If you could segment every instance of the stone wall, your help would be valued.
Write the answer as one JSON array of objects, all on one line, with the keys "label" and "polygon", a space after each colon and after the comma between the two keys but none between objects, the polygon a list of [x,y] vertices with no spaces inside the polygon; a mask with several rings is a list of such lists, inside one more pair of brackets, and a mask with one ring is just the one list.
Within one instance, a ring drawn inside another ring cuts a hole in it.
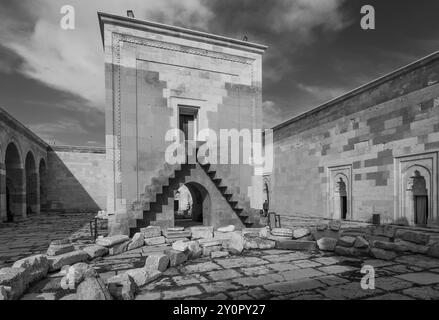
[{"label": "stone wall", "polygon": [[426,189],[429,224],[437,223],[437,155],[439,148],[439,54],[434,54],[368,84],[274,128],[274,168],[271,178],[273,189],[270,209],[282,215],[301,215],[341,219],[346,206],[346,219],[368,221],[376,213],[381,214],[381,222],[400,221],[414,223],[413,210],[413,178],[416,170],[423,176]]},{"label": "stone wall", "polygon": [[52,147],[48,154],[49,169],[47,178],[48,182],[48,209],[57,211],[59,210],[67,212],[86,212],[102,210],[106,209],[106,198],[108,182],[108,171],[106,165],[105,148],[73,147]]}]

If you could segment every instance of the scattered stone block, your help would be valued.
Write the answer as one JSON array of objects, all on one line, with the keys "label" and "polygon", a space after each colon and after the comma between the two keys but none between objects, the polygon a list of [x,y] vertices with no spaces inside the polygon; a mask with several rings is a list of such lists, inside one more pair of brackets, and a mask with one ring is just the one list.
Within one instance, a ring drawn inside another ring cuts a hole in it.
[{"label": "scattered stone block", "polygon": [[244,240],[242,234],[238,232],[233,232],[231,235],[228,245],[228,250],[235,254],[239,254],[243,251],[244,247]]},{"label": "scattered stone block", "polygon": [[432,257],[439,258],[439,242],[435,242],[437,243],[434,243],[430,246],[428,251],[427,254],[428,255]]},{"label": "scattered stone block", "polygon": [[188,253],[170,249],[171,250],[166,250],[165,253],[168,257],[169,259],[169,263],[170,267],[175,267],[187,261],[188,257]]},{"label": "scattered stone block", "polygon": [[[373,240],[371,243],[372,247],[373,247],[385,250],[396,250],[396,246],[397,247],[395,243],[388,241],[377,240]],[[397,250],[401,252],[404,250]]]},{"label": "scattered stone block", "polygon": [[71,252],[67,253],[61,255],[48,257],[49,265],[49,271],[51,272],[55,271],[60,270],[63,266],[70,265],[80,262],[83,262],[88,260],[89,256],[86,252],[81,250]]},{"label": "scattered stone block", "polygon": [[0,301],[2,301],[9,300],[10,296],[11,287],[9,287],[1,285],[0,288]]},{"label": "scattered stone block", "polygon": [[327,229],[328,227],[328,225],[326,224],[320,223],[322,224],[318,224],[316,227],[316,230],[319,231],[323,231]]},{"label": "scattered stone block", "polygon": [[298,228],[293,230],[293,239],[299,239],[308,236],[310,234],[310,230],[307,228]]},{"label": "scattered stone block", "polygon": [[231,232],[235,231],[235,226],[233,225],[229,225],[225,227],[221,227],[217,229],[218,232],[222,232],[223,233],[227,232]]},{"label": "scattered stone block", "polygon": [[59,255],[70,252],[74,251],[75,249],[74,247],[70,242],[64,243],[65,241],[59,242],[61,241],[52,241],[47,250],[46,254],[49,256],[54,256]]},{"label": "scattered stone block", "polygon": [[26,277],[30,284],[31,283],[37,281],[44,278],[47,274],[49,269],[49,262],[46,256],[40,254],[21,259],[15,262],[12,266],[14,268],[21,268],[25,269],[27,274]]},{"label": "scattered stone block", "polygon": [[140,232],[136,233],[135,233],[130,242],[127,249],[129,251],[143,246],[144,244],[145,243],[143,234]]},{"label": "scattered stone block", "polygon": [[160,253],[155,253],[148,256],[145,262],[145,266],[144,268],[149,272],[156,270],[163,272],[166,270],[169,264],[169,259],[168,255]]},{"label": "scattered stone block", "polygon": [[275,247],[276,242],[272,240],[265,238],[260,237],[259,235],[251,234],[246,234],[244,237],[244,249],[260,249],[262,250],[267,249],[271,249]]},{"label": "scattered stone block", "polygon": [[212,246],[203,246],[202,249],[202,255],[205,256],[210,256],[212,252],[219,251],[223,250],[222,249],[222,245],[214,245]]},{"label": "scattered stone block", "polygon": [[243,229],[242,229],[241,233],[243,236],[246,235],[252,234],[258,236],[262,228],[245,228]]},{"label": "scattered stone block", "polygon": [[354,248],[352,247],[345,247],[336,245],[335,250],[334,250],[336,254],[343,256],[354,256]]},{"label": "scattered stone block", "polygon": [[337,244],[344,247],[352,247],[354,244],[356,240],[356,238],[355,237],[347,236],[344,236],[340,237]]},{"label": "scattered stone block", "polygon": [[76,294],[77,300],[112,300],[111,295],[107,287],[101,278],[90,277],[85,279],[78,286]]},{"label": "scattered stone block", "polygon": [[129,237],[125,235],[113,235],[115,236],[106,237],[97,239],[95,244],[98,245],[106,247],[112,247],[118,244],[126,242],[129,240]]},{"label": "scattered stone block", "polygon": [[0,269],[0,286],[9,287],[10,289],[9,294],[8,292],[8,297],[12,300],[18,299],[26,290],[29,283],[29,279],[27,277],[28,274],[24,268],[19,268],[8,267]]},{"label": "scattered stone block", "polygon": [[225,251],[214,251],[211,253],[211,257],[212,259],[219,258],[227,257],[229,256],[229,252]]},{"label": "scattered stone block", "polygon": [[273,228],[270,233],[275,236],[287,237],[291,239],[293,235],[293,230],[288,228]]},{"label": "scattered stone block", "polygon": [[425,245],[429,243],[430,237],[428,234],[409,230],[400,229],[396,231],[395,238],[399,238],[406,241],[412,242],[418,244]]},{"label": "scattered stone block", "polygon": [[266,227],[264,227],[260,229],[259,234],[260,237],[267,238],[269,234],[269,230],[270,230],[268,226]]},{"label": "scattered stone block", "polygon": [[396,258],[397,256],[397,254],[395,252],[378,248],[371,248],[370,252],[372,256],[378,259],[387,260],[392,260]]},{"label": "scattered stone block", "polygon": [[162,272],[161,272],[157,270],[151,270],[149,271],[144,268],[139,268],[135,269],[127,270],[126,274],[128,274],[134,281],[138,287],[141,287],[157,279],[161,276]]},{"label": "scattered stone block", "polygon": [[318,239],[317,241],[317,245],[320,250],[325,251],[334,251],[337,244],[337,239],[325,237]]},{"label": "scattered stone block", "polygon": [[409,252],[416,253],[425,254],[428,252],[429,248],[428,246],[416,244],[414,243],[399,239],[395,239],[395,251],[402,252]]},{"label": "scattered stone block", "polygon": [[130,240],[127,241],[122,243],[115,244],[114,246],[110,247],[109,248],[109,255],[117,255],[127,251],[128,249],[129,243],[130,245]]},{"label": "scattered stone block", "polygon": [[159,237],[155,237],[145,238],[144,241],[145,245],[150,246],[158,245],[167,243],[166,242],[166,238],[163,236],[157,236]]},{"label": "scattered stone block", "polygon": [[328,228],[333,231],[339,231],[341,227],[341,225],[342,225],[340,220],[330,220],[328,224]]},{"label": "scattered stone block", "polygon": [[172,243],[172,249],[183,252],[187,250],[188,250],[188,241],[179,240]]},{"label": "scattered stone block", "polygon": [[360,236],[356,238],[354,245],[355,248],[368,248],[369,246],[369,242],[361,236]]},{"label": "scattered stone block", "polygon": [[316,230],[318,229],[311,229],[311,232],[313,240],[317,240],[316,241],[323,237],[336,239],[338,240],[340,236],[340,233],[337,231],[335,231],[328,229],[321,231]]},{"label": "scattered stone block", "polygon": [[213,227],[211,226],[197,226],[195,227],[191,227],[190,231],[192,236],[192,239],[208,239],[213,238]]},{"label": "scattered stone block", "polygon": [[156,238],[161,236],[162,234],[161,228],[158,226],[149,226],[145,228],[141,228],[140,231],[143,235],[146,242],[146,239],[151,238]]},{"label": "scattered stone block", "polygon": [[301,240],[280,240],[282,241],[277,241],[275,247],[279,249],[292,250],[297,250],[312,251],[317,249],[317,246],[315,241]]},{"label": "scattered stone block", "polygon": [[83,248],[81,249],[88,254],[90,259],[94,259],[95,258],[104,256],[108,254],[109,253],[109,249],[103,246],[95,245],[91,245]]},{"label": "scattered stone block", "polygon": [[73,264],[75,265],[69,267],[66,274],[64,282],[64,286],[67,288],[74,288],[85,279],[89,277],[98,277],[98,275],[96,271],[89,265],[85,263],[81,262],[79,263]]},{"label": "scattered stone block", "polygon": [[168,244],[172,244],[176,241],[190,241],[190,239],[186,237],[178,237],[176,238],[165,238],[165,243]]},{"label": "scattered stone block", "polygon": [[125,273],[112,277],[107,280],[108,289],[112,297],[117,300],[133,300],[136,292],[138,288],[136,283],[130,275]]},{"label": "scattered stone block", "polygon": [[169,227],[165,230],[171,232],[178,232],[183,231],[186,229],[183,227]]},{"label": "scattered stone block", "polygon": [[371,226],[372,230],[372,234],[378,236],[383,236],[389,238],[394,238],[397,230],[397,227],[392,225],[382,225],[380,226]]}]

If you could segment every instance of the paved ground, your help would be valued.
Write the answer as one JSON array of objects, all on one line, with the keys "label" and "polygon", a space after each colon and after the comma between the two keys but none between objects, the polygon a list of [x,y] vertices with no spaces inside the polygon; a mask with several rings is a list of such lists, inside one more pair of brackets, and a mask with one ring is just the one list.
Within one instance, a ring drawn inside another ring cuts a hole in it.
[{"label": "paved ground", "polygon": [[[282,250],[251,250],[240,256],[232,256],[228,258],[210,259],[204,258],[188,262],[183,266],[168,269],[161,279],[142,288],[136,299],[289,299],[439,299],[439,260],[418,255],[407,255],[390,262],[386,261],[366,258],[360,259],[337,256],[330,254],[315,254]],[[95,266],[104,278],[112,276],[126,269],[142,267],[147,255],[154,251],[162,251],[163,247],[151,248],[145,247],[116,256],[108,257],[96,262]],[[374,266],[376,279],[374,290],[361,290],[360,280],[365,275],[360,272],[362,266],[367,264]]]},{"label": "paved ground", "polygon": [[90,231],[88,223],[97,213],[86,213],[64,214],[54,213],[48,214],[34,215],[20,222],[0,224],[0,268],[11,265],[14,262],[26,256],[46,252],[50,241],[59,239],[72,238],[82,241],[90,240]]},{"label": "paved ground", "polygon": [[[171,268],[157,281],[142,288],[136,299],[302,299],[439,299],[439,260],[418,255],[407,255],[390,262],[365,258],[359,259],[336,256],[332,254],[296,252],[284,250],[250,250],[239,256],[215,259],[204,258],[191,261],[177,268]],[[68,237],[76,239],[80,243],[91,242],[88,222],[95,214],[51,214],[32,217],[25,221],[15,224],[0,225],[0,267],[8,265],[22,257],[45,251],[50,241]],[[103,258],[92,263],[104,279],[126,270],[143,266],[147,255],[155,251],[162,251],[169,247],[158,246],[156,247],[144,247],[117,255]],[[60,276],[53,276],[33,286],[24,299],[57,299],[66,293],[60,293]],[[376,281],[374,290],[362,290],[360,284],[360,279],[364,276],[360,271],[363,264],[372,265],[375,269]]]}]

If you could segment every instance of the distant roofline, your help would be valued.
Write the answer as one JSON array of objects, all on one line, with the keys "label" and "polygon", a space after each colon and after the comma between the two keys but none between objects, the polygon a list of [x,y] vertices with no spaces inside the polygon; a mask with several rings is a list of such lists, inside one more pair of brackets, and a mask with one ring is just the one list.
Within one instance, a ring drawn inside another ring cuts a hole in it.
[{"label": "distant roofline", "polygon": [[223,45],[231,47],[238,47],[241,49],[246,49],[247,51],[263,53],[268,47],[264,45],[235,39],[195,30],[154,22],[146,20],[142,20],[97,11],[97,13],[100,26],[101,36],[104,44],[104,29],[103,27],[104,23],[109,23],[134,28],[145,30],[152,28],[161,29],[163,33],[178,33],[177,37],[192,39],[193,36],[208,39],[219,45]]},{"label": "distant roofline", "polygon": [[104,154],[106,153],[106,149],[105,147],[93,146],[87,146],[67,145],[49,145],[48,147],[48,151],[51,152],[68,152],[89,153],[95,153]]},{"label": "distant roofline", "polygon": [[430,63],[435,60],[439,59],[439,51],[435,52],[415,61],[393,71],[352,90],[349,91],[314,108],[290,119],[277,125],[271,128],[274,130],[278,130],[313,114],[328,108],[338,103],[348,99],[354,96],[362,93],[395,78],[419,68]]},{"label": "distant roofline", "polygon": [[21,130],[25,136],[27,136],[28,139],[32,140],[37,144],[39,144],[42,148],[46,149],[48,146],[47,142],[46,142],[42,139],[29,128],[22,123],[16,119],[4,109],[5,108],[0,107],[0,114],[3,114],[7,120],[8,120],[17,128],[11,127],[16,130]]}]

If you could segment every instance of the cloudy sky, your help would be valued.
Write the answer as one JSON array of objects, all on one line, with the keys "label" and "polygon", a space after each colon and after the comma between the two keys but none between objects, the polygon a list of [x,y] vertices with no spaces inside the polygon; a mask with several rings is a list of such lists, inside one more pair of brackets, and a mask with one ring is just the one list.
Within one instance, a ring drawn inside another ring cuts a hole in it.
[{"label": "cloudy sky", "polygon": [[[253,42],[263,43],[269,46],[263,62],[263,84],[264,126],[269,127],[275,125],[406,64],[439,50],[439,1],[434,0],[253,0],[20,0],[0,0],[0,105],[50,143],[104,146],[104,70],[102,46],[96,12],[101,11],[124,15],[127,9],[133,9],[136,17],[200,30],[241,39],[245,35]],[[360,8],[366,4],[373,5],[376,12],[376,30],[363,31],[360,27]],[[76,29],[67,31],[60,28],[60,8],[66,4],[73,5],[76,15]]]}]

